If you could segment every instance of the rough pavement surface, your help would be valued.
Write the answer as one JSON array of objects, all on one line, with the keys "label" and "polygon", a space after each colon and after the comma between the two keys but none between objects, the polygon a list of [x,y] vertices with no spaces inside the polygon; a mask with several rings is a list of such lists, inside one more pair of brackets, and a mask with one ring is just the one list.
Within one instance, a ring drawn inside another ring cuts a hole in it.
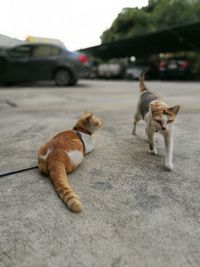
[{"label": "rough pavement surface", "polygon": [[153,156],[148,153],[143,121],[138,124],[138,137],[131,136],[132,121],[139,93],[137,82],[112,81],[90,81],[82,80],[77,87],[59,88],[48,86],[0,88],[0,173],[36,165],[36,152],[39,146],[58,132],[72,127],[75,120],[83,110],[91,110],[102,118],[104,127],[95,134],[96,150],[86,157],[83,163],[70,177],[70,182],[86,208],[81,214],[74,214],[69,211],[55,193],[48,177],[42,176],[37,169],[14,175],[0,178],[0,267],[88,267],[92,266],[99,267],[105,266],[116,267],[200,267],[200,163],[200,115],[200,83],[166,82],[147,82],[148,87],[172,104],[180,104],[181,108],[175,128],[174,171],[170,173],[164,169],[164,141],[158,136],[158,156]]}]

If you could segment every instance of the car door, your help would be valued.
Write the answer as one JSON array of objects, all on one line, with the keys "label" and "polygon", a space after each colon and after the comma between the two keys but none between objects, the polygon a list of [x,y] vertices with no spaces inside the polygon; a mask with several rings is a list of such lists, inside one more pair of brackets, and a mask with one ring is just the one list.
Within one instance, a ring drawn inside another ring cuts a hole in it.
[{"label": "car door", "polygon": [[2,83],[5,79],[5,68],[7,61],[7,55],[6,50],[2,50],[1,52],[0,50],[0,80]]},{"label": "car door", "polygon": [[31,66],[32,72],[34,72],[37,77],[37,80],[52,80],[55,67],[57,63],[57,59],[59,54],[60,54],[60,48],[49,45],[43,44],[39,45],[38,45],[33,48],[31,58]]},{"label": "car door", "polygon": [[22,45],[24,46],[19,46],[12,49],[9,49],[7,52],[5,67],[5,81],[10,82],[26,82],[31,80],[32,75],[30,71],[30,61],[31,47],[27,45]]}]

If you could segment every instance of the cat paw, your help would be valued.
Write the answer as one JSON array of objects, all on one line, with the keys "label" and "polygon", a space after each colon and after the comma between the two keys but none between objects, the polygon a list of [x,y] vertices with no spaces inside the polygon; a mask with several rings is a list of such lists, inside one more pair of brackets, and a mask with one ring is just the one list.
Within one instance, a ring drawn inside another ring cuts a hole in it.
[{"label": "cat paw", "polygon": [[167,163],[166,161],[165,166],[168,171],[172,171],[173,169],[173,164],[168,162]]},{"label": "cat paw", "polygon": [[153,150],[149,150],[149,153],[152,155],[157,155],[158,154],[157,149],[151,149]]},{"label": "cat paw", "polygon": [[136,130],[134,128],[132,131],[132,135],[136,135]]}]

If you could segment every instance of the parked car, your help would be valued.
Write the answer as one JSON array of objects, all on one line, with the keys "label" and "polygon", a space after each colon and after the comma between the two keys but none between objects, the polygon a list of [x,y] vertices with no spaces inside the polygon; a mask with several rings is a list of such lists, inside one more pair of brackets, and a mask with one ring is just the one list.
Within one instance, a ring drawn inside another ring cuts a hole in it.
[{"label": "parked car", "polygon": [[81,78],[88,78],[89,75],[91,71],[92,64],[90,59],[88,55],[84,53],[77,51],[75,52],[73,52],[77,57],[82,64],[84,68],[84,72],[82,73]]},{"label": "parked car", "polygon": [[105,64],[100,64],[97,69],[98,75],[98,77],[103,78],[123,78],[124,76],[125,70],[125,66],[123,64],[117,63],[109,63]]},{"label": "parked car", "polygon": [[185,58],[178,57],[180,58],[171,58],[165,59],[160,61],[159,66],[159,77],[162,79],[190,79],[192,75],[191,68],[190,70],[190,65],[189,61]]},{"label": "parked car", "polygon": [[138,80],[142,71],[145,71],[145,79],[157,79],[158,77],[158,68],[156,64],[151,62],[143,62],[141,63],[134,63],[127,66],[125,73],[125,78],[128,79]]},{"label": "parked car", "polygon": [[126,68],[125,74],[125,78],[127,79],[134,80],[138,80],[142,71],[144,70],[144,66],[133,64],[135,65],[131,65]]},{"label": "parked car", "polygon": [[59,86],[74,85],[77,83],[78,79],[84,75],[87,70],[85,66],[85,57],[83,63],[83,56],[78,53],[68,51],[67,49],[52,44],[36,43],[30,44],[25,44],[14,47],[6,50],[0,54],[0,82],[7,84],[13,84],[22,82],[48,81],[53,80]]}]

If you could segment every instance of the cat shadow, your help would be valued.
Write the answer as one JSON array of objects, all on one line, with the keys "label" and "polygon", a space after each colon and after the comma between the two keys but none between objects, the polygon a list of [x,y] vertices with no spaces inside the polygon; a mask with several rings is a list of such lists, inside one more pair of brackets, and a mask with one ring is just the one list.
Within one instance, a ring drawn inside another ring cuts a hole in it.
[{"label": "cat shadow", "polygon": [[[142,151],[137,151],[137,155],[139,153],[143,155],[143,160],[148,164],[149,162],[153,163],[154,167],[154,169],[155,167],[160,174],[160,172],[163,173],[169,174],[173,171],[168,170],[165,166],[164,163],[165,153],[162,146],[158,135],[155,140],[158,149],[158,153],[156,154],[151,154],[149,151],[149,144],[148,140],[144,136],[138,135],[133,135],[134,141],[135,139],[134,145],[136,141],[138,145],[142,147]],[[137,160],[137,156],[135,157],[134,155],[134,160]]]},{"label": "cat shadow", "polygon": [[148,140],[144,137],[136,134],[132,134],[132,136],[136,139],[140,141],[142,141],[146,143],[148,143]]}]

